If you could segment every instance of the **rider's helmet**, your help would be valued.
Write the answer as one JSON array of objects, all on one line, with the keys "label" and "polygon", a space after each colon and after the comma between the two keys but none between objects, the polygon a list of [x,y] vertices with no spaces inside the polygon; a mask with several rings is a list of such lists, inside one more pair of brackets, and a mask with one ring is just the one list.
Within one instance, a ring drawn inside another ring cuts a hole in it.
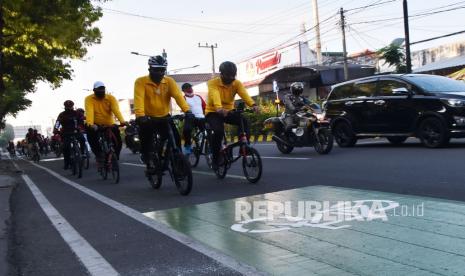
[{"label": "rider's helmet", "polygon": [[159,55],[155,56],[153,56],[149,58],[148,63],[149,67],[152,68],[166,68],[168,64],[166,59],[163,57]]},{"label": "rider's helmet", "polygon": [[290,89],[291,93],[296,96],[300,96],[303,92],[304,88],[304,84],[301,82],[295,82],[291,84]]},{"label": "rider's helmet", "polygon": [[66,110],[72,110],[74,106],[74,102],[70,100],[66,100],[64,103],[64,106]]},{"label": "rider's helmet", "polygon": [[29,128],[28,131],[29,133],[33,132],[33,128]]},{"label": "rider's helmet", "polygon": [[232,83],[235,79],[237,72],[237,67],[233,62],[229,61],[224,61],[226,62],[221,63],[219,69],[221,76],[220,76],[223,83],[227,85]]}]

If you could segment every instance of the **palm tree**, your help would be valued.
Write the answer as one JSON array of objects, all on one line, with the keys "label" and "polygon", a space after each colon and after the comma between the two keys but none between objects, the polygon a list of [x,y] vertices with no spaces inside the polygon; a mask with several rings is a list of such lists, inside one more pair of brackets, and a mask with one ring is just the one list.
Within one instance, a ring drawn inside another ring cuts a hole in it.
[{"label": "palm tree", "polygon": [[405,54],[403,47],[399,45],[393,43],[380,49],[376,52],[380,58],[385,60],[384,64],[388,64],[395,67],[397,73],[405,73],[406,71]]}]

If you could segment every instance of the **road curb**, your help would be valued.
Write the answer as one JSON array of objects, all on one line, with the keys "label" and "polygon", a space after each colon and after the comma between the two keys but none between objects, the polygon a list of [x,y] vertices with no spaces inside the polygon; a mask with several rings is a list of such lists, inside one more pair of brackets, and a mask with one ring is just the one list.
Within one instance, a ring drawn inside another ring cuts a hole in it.
[{"label": "road curb", "polygon": [[9,275],[10,269],[11,269],[9,243],[9,238],[11,235],[11,218],[10,199],[17,182],[14,173],[15,169],[12,162],[9,160],[2,159],[4,160],[0,160],[0,275]]}]

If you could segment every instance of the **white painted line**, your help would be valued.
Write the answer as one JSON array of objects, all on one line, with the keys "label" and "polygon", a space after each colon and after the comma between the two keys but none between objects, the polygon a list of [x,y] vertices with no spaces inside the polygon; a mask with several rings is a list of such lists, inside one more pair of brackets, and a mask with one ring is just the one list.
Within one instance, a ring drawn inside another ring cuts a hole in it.
[{"label": "white painted line", "polygon": [[244,275],[265,275],[255,268],[246,264],[242,263],[227,255],[202,243],[172,229],[162,223],[149,218],[145,216],[141,213],[123,204],[97,193],[94,191],[78,184],[43,166],[30,162],[33,165],[46,171],[50,174],[67,184],[120,212],[149,227],[183,244],[188,247],[209,257],[224,265],[233,269]]},{"label": "white painted line", "polygon": [[40,206],[61,236],[71,249],[90,274],[94,276],[108,276],[118,275],[120,274],[94,249],[73,227],[53,206],[29,177],[23,174],[22,177],[28,186]]},{"label": "white painted line", "polygon": [[[196,170],[192,170],[192,173],[197,174],[203,175],[216,176],[214,173],[210,172],[200,171]],[[231,178],[246,180],[245,176],[227,174],[226,177]],[[122,165],[126,165],[140,167],[144,167],[145,169],[145,165],[132,163],[123,162]]]},{"label": "white painted line", "polygon": [[54,161],[63,160],[64,158],[62,157],[60,158],[55,158],[45,159],[41,159],[40,162],[47,162]]},{"label": "white painted line", "polygon": [[261,156],[262,159],[274,159],[291,160],[309,160],[313,158],[309,158],[293,157],[281,157],[265,156]]}]

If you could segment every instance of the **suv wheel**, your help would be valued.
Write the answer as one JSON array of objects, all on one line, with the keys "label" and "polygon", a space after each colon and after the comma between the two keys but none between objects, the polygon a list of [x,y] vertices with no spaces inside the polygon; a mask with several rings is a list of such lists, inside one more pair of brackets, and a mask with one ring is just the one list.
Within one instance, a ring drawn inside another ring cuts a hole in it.
[{"label": "suv wheel", "polygon": [[427,118],[420,123],[418,130],[418,135],[423,145],[429,148],[436,148],[441,147],[447,145],[450,139],[448,135],[447,130],[443,123],[440,119],[436,118]]},{"label": "suv wheel", "polygon": [[389,142],[394,145],[399,145],[406,141],[408,137],[386,137]]},{"label": "suv wheel", "polygon": [[352,147],[356,144],[357,140],[351,126],[348,123],[344,122],[340,122],[335,124],[332,130],[335,139],[337,144],[341,147]]}]

